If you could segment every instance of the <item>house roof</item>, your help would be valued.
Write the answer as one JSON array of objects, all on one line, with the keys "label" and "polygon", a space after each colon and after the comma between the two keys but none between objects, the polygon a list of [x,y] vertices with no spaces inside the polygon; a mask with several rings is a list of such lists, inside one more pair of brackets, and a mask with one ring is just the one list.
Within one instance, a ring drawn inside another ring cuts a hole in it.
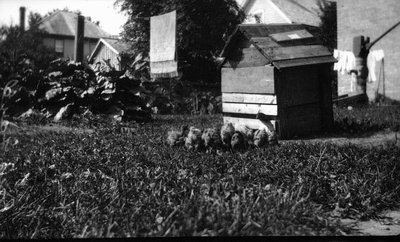
[{"label": "house roof", "polygon": [[120,54],[120,53],[128,51],[130,49],[128,44],[119,39],[107,38],[100,38],[98,42],[91,55],[89,58],[89,63],[93,59],[101,48],[102,46],[106,46],[108,48],[116,54]]},{"label": "house roof", "polygon": [[[317,0],[270,0],[292,23],[301,23],[310,25],[315,26],[319,26],[320,22],[319,12],[317,4]],[[237,0],[238,4],[241,5],[247,15],[250,9],[256,0],[240,0],[242,1]]]},{"label": "house roof", "polygon": [[[39,28],[45,31],[49,34],[68,36],[75,36],[76,30],[77,18],[78,14],[67,11],[58,11],[43,19],[39,25]],[[99,27],[99,26],[92,22],[85,19],[84,30],[84,37],[89,38],[94,38],[98,39],[104,37],[111,36]]]},{"label": "house roof", "polygon": [[294,23],[301,23],[310,25],[315,26],[319,26],[320,22],[319,11],[318,12],[317,0],[270,0]]},{"label": "house roof", "polygon": [[121,40],[117,39],[113,39],[103,38],[102,39],[98,41],[100,41],[104,43],[104,44],[108,44],[107,43],[119,53],[116,54],[118,54],[125,51],[129,50],[129,45],[125,42]]},{"label": "house roof", "polygon": [[278,68],[320,63],[331,63],[337,61],[333,57],[331,52],[325,47],[311,34],[307,25],[299,24],[242,24],[237,26],[234,32],[229,38],[220,56],[227,58],[231,50],[233,50],[240,40],[246,39],[269,61],[267,62]]}]

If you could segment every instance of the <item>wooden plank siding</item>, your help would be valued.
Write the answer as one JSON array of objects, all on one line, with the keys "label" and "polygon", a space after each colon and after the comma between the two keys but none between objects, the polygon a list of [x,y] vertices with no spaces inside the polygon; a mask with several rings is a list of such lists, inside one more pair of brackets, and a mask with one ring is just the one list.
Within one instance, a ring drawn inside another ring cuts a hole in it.
[{"label": "wooden plank siding", "polygon": [[299,136],[316,133],[322,129],[321,114],[320,103],[314,104],[309,104],[302,106],[287,107],[284,113],[284,117],[283,118],[286,122],[282,126],[282,131],[280,134],[281,138],[286,139],[284,138]]},{"label": "wooden plank siding", "polygon": [[282,71],[282,74],[284,74],[284,78],[279,81],[279,84],[281,92],[279,92],[282,97],[279,103],[282,107],[294,106],[298,106],[307,104],[318,103],[320,102],[320,82],[318,72],[316,66],[305,66],[301,67],[297,67],[287,68]]},{"label": "wooden plank siding", "polygon": [[318,65],[318,71],[319,79],[321,83],[319,92],[321,93],[321,104],[320,109],[321,107],[322,125],[322,130],[327,131],[332,130],[334,123],[333,124],[334,117],[333,119],[332,98],[332,89],[331,80],[333,79],[332,74],[332,70],[333,68],[331,64],[322,64]]},{"label": "wooden plank siding", "polygon": [[223,93],[243,93],[266,94],[275,94],[274,84],[273,67],[269,66],[259,66],[257,67],[229,68],[221,68],[221,88]]},{"label": "wooden plank siding", "polygon": [[97,52],[93,63],[102,62],[103,60],[107,60],[110,59],[110,63],[118,70],[120,70],[120,62],[119,64],[118,57],[119,55],[103,44],[102,43],[100,50]]},{"label": "wooden plank siding", "polygon": [[223,102],[222,107],[224,113],[231,113],[252,114],[256,114],[260,112],[266,115],[277,116],[278,112],[277,109],[278,111],[277,105],[270,105],[256,104],[236,103],[224,103]]},{"label": "wooden plank siding", "polygon": [[256,94],[236,93],[222,93],[222,100],[223,102],[232,103],[247,103],[268,104],[277,104],[277,102],[276,95],[270,94],[263,94],[265,95],[260,94]]},{"label": "wooden plank siding", "polygon": [[281,133],[280,134],[280,138],[282,139],[314,133],[320,131],[322,127],[321,116],[321,95],[320,93],[321,83],[318,70],[315,66],[306,66],[302,67],[298,67],[286,68],[281,71],[276,70],[275,77],[276,77],[278,98],[277,98]]}]

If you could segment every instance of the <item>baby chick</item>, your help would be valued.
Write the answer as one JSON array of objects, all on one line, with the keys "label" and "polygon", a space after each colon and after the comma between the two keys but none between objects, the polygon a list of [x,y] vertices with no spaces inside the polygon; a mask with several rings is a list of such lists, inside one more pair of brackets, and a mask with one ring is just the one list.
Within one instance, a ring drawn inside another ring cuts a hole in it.
[{"label": "baby chick", "polygon": [[246,148],[251,147],[254,145],[253,139],[254,133],[252,129],[246,125],[241,124],[237,124],[236,126],[235,124],[235,131],[239,131],[244,135],[245,143]]},{"label": "baby chick", "polygon": [[202,138],[204,141],[205,148],[210,151],[213,150],[220,148],[222,144],[220,135],[219,134],[219,130],[218,130],[215,128],[206,128],[203,133]]},{"label": "baby chick", "polygon": [[229,148],[231,144],[232,135],[234,134],[235,130],[235,129],[232,123],[228,122],[229,123],[224,124],[221,129],[221,136],[222,144],[227,148]]},{"label": "baby chick", "polygon": [[202,134],[201,130],[198,129],[192,126],[193,127],[190,127],[188,135],[186,138],[185,143],[186,148],[187,148],[191,150],[193,149],[197,151],[201,149],[204,145],[203,139],[202,138]]},{"label": "baby chick", "polygon": [[232,150],[244,151],[247,147],[245,139],[245,135],[240,131],[235,131],[233,135],[232,134],[231,143]]},{"label": "baby chick", "polygon": [[255,131],[254,136],[254,145],[259,148],[264,147],[262,146],[268,145],[268,135],[265,129],[266,128],[259,128],[259,129]]},{"label": "baby chick", "polygon": [[278,145],[278,141],[277,132],[276,134],[275,130],[269,130],[267,131],[268,135],[268,144],[271,145]]},{"label": "baby chick", "polygon": [[175,131],[173,130],[168,132],[167,143],[168,143],[170,147],[178,146],[182,146],[185,142],[185,138],[187,137],[189,130],[187,126],[188,125],[183,125],[180,131]]}]

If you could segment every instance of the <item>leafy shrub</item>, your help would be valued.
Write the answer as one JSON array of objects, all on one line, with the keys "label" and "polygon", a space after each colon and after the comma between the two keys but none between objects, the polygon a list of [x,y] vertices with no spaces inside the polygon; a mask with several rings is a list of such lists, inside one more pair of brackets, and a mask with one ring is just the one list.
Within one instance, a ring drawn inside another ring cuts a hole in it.
[{"label": "leafy shrub", "polygon": [[148,83],[146,87],[150,90],[152,94],[149,100],[150,106],[156,110],[155,113],[160,114],[190,114],[194,115],[203,114],[211,114],[220,113],[222,109],[222,101],[220,87],[208,87],[198,88],[191,84],[186,83],[179,78],[176,79],[162,80],[151,83]]},{"label": "leafy shrub", "polygon": [[[88,110],[96,114],[119,114],[123,120],[135,120],[143,122],[147,121],[151,119],[150,110],[145,98],[145,89],[142,84],[142,80],[136,76],[138,70],[134,69],[137,65],[132,65],[131,72],[119,71],[112,69],[105,71],[98,69],[92,70],[89,66],[62,59],[58,59],[51,62],[48,68],[35,74],[33,70],[27,70],[20,75],[16,72],[16,77],[19,82],[16,94],[4,104],[8,109],[8,114],[12,116],[17,116],[31,108],[39,110],[47,116],[53,116],[60,112],[65,110],[65,117],[71,117],[74,113],[81,114]],[[31,77],[35,76],[35,84],[32,88]]]}]

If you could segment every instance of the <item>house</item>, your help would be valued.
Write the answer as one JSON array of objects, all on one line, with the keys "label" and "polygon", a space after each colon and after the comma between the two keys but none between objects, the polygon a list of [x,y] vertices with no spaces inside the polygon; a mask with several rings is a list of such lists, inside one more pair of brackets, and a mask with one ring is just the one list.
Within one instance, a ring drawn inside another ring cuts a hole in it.
[{"label": "house", "polygon": [[[55,50],[55,52],[59,53],[61,57],[74,59],[74,44],[78,14],[64,10],[62,11],[58,11],[43,19],[39,25],[39,29],[44,30],[43,41],[44,45]],[[83,53],[84,59],[88,57],[92,53],[100,38],[111,36],[100,28],[97,24],[85,19],[84,24],[84,47]]]},{"label": "house", "polygon": [[309,25],[295,24],[240,24],[229,38],[221,54],[223,59],[221,73],[222,106],[224,123],[229,122],[243,124],[255,129],[262,127],[276,130],[281,139],[285,139],[297,136],[307,135],[332,128],[333,120],[331,83],[332,79],[331,71],[336,60],[332,57],[332,53],[315,38],[308,29]]},{"label": "house", "polygon": [[121,70],[124,64],[126,63],[125,56],[121,55],[125,52],[129,50],[129,45],[126,43],[118,39],[106,38],[101,38],[98,42],[90,56],[88,62],[94,64],[105,61],[109,61],[110,64],[117,70]]},{"label": "house", "polygon": [[[400,21],[400,1],[396,0],[337,0],[337,29],[338,49],[343,50],[352,51],[353,47],[353,38],[356,36],[365,36],[370,38],[371,43],[386,31]],[[371,83],[367,83],[367,96],[373,95],[374,90],[378,90],[378,93],[391,100],[400,101],[400,70],[399,66],[400,60],[400,27],[399,25],[372,46],[371,50],[384,50],[384,63],[383,70],[384,76],[381,81]],[[338,94],[342,95],[351,93],[351,76],[348,74],[338,74]],[[381,85],[378,88],[378,83]]]},{"label": "house", "polygon": [[250,23],[263,23],[267,24],[274,23],[300,23],[309,25],[317,27],[320,23],[318,8],[316,0],[237,0],[238,3],[242,8],[247,16],[243,24]]}]

